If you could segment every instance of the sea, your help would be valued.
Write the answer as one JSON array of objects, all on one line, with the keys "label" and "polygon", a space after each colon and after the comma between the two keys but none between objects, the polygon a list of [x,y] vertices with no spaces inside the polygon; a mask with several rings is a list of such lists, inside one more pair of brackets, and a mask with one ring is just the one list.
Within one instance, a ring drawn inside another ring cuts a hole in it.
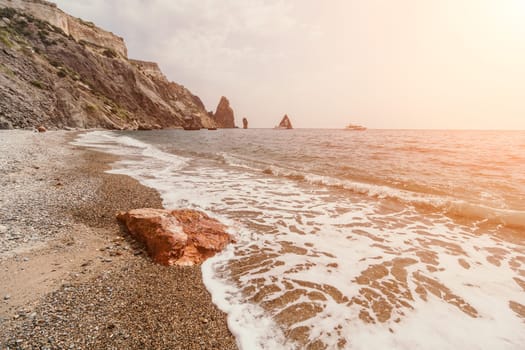
[{"label": "sea", "polygon": [[74,144],[120,156],[109,172],[127,175],[158,191],[166,208],[191,208],[204,211],[227,225],[236,242],[202,265],[203,278],[215,304],[228,315],[228,326],[242,349],[525,349],[525,131],[330,130],[326,129],[218,129],[220,130],[94,131],[80,134]]}]

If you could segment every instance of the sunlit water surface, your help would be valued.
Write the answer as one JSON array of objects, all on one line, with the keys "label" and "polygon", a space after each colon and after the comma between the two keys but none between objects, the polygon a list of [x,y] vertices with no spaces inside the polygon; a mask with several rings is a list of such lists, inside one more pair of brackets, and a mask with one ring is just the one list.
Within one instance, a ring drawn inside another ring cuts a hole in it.
[{"label": "sunlit water surface", "polygon": [[347,349],[525,349],[525,132],[426,131],[264,130],[242,130],[194,131],[170,130],[146,132],[119,132],[97,131],[81,135],[75,143],[122,156],[110,172],[129,175],[160,192],[166,208],[188,207],[204,210],[227,224],[238,242],[203,265],[203,276],[216,304],[228,314],[229,325],[242,349],[340,348]]}]

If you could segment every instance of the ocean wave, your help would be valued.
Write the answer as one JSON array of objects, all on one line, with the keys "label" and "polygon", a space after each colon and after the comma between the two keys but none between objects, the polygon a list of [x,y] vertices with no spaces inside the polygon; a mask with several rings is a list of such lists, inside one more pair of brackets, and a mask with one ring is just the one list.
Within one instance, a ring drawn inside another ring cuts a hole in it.
[{"label": "ocean wave", "polygon": [[185,165],[188,161],[188,159],[180,156],[165,152],[152,145],[125,135],[120,135],[116,132],[108,131],[93,131],[81,135],[74,141],[71,144],[105,151],[112,154],[130,156],[137,155],[168,162],[172,167],[178,165],[179,167]]},{"label": "ocean wave", "polygon": [[393,148],[393,151],[400,152],[405,152],[424,153],[428,153],[435,154],[439,153],[444,154],[451,154],[452,152],[448,150],[439,149],[433,148],[427,148],[416,145],[404,145],[397,147]]},{"label": "ocean wave", "polygon": [[[337,190],[342,190],[377,199],[393,200],[425,212],[438,212],[453,218],[458,218],[468,219],[475,222],[480,222],[508,227],[525,228],[525,211],[497,208],[478,203],[473,203],[466,200],[436,193],[433,189],[429,188],[425,192],[425,186],[421,186],[421,191],[412,191],[395,187],[389,184],[376,184],[315,174],[308,171],[295,169],[291,166],[287,167],[260,160],[237,156],[224,152],[214,153],[212,159],[227,165],[272,176],[280,177],[291,181],[308,183],[313,185],[326,187]],[[188,163],[189,158],[162,151],[154,146],[128,136],[106,131],[96,131],[80,135],[73,144],[106,151],[113,154],[142,156],[170,164],[169,170],[174,171]],[[194,156],[204,156],[200,154]]]},{"label": "ocean wave", "polygon": [[439,212],[454,218],[462,218],[509,227],[520,228],[525,228],[525,211],[511,210],[491,207],[476,203],[471,203],[465,200],[444,196],[439,196],[406,191],[387,186],[361,183],[313,175],[306,176],[306,180],[313,184],[327,186],[347,190],[374,198],[394,200],[414,207],[422,211]]},{"label": "ocean wave", "polygon": [[[437,195],[430,193],[415,192],[380,184],[372,184],[301,172],[278,166],[252,162],[231,156],[225,156],[225,161],[230,165],[258,171],[264,174],[285,178],[290,180],[309,183],[314,185],[327,187],[338,190],[343,190],[373,198],[393,200],[426,212],[439,212],[449,217],[467,219],[472,221],[517,228],[525,228],[525,211],[497,208],[444,195]],[[433,190],[428,188],[428,192]]]}]

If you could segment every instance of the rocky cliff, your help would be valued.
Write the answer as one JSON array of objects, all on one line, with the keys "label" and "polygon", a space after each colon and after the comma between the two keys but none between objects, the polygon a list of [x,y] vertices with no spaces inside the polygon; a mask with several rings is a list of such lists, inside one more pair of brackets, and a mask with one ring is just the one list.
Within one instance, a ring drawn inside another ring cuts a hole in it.
[{"label": "rocky cliff", "polygon": [[58,9],[54,3],[40,0],[0,0],[0,7],[10,7],[32,16],[62,30],[66,35],[70,35],[77,41],[85,41],[108,48],[113,50],[123,57],[127,57],[127,49],[122,38],[95,26],[93,23],[84,21],[78,18],[75,18]]},{"label": "rocky cliff", "polygon": [[217,124],[208,114],[201,100],[181,85],[168,81],[156,63],[128,59],[126,46],[121,38],[94,25],[68,15],[52,4],[42,0],[0,0],[0,124],[19,128],[40,125],[59,128],[70,127],[90,128],[95,127],[118,129],[141,129],[177,127],[189,122],[204,127],[213,127]]},{"label": "rocky cliff", "polygon": [[234,128],[235,126],[233,109],[231,107],[229,101],[226,97],[222,96],[216,109],[216,111],[213,116],[213,118],[217,125],[221,128]]}]

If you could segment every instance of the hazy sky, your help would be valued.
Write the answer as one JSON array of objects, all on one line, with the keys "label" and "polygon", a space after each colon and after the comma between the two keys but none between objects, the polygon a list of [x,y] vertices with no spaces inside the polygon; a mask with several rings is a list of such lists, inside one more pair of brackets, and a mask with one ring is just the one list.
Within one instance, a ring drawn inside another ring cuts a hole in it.
[{"label": "hazy sky", "polygon": [[73,15],[88,20],[123,37],[127,44],[130,58],[157,61],[169,79],[182,84],[202,98],[208,110],[214,110],[221,95],[228,97],[235,112],[237,125],[246,115],[252,127],[274,127],[286,112],[296,127],[325,127],[340,128],[351,122],[374,128],[525,129],[525,0],[333,0],[329,1],[303,0],[103,0],[55,0],[60,8]]}]

